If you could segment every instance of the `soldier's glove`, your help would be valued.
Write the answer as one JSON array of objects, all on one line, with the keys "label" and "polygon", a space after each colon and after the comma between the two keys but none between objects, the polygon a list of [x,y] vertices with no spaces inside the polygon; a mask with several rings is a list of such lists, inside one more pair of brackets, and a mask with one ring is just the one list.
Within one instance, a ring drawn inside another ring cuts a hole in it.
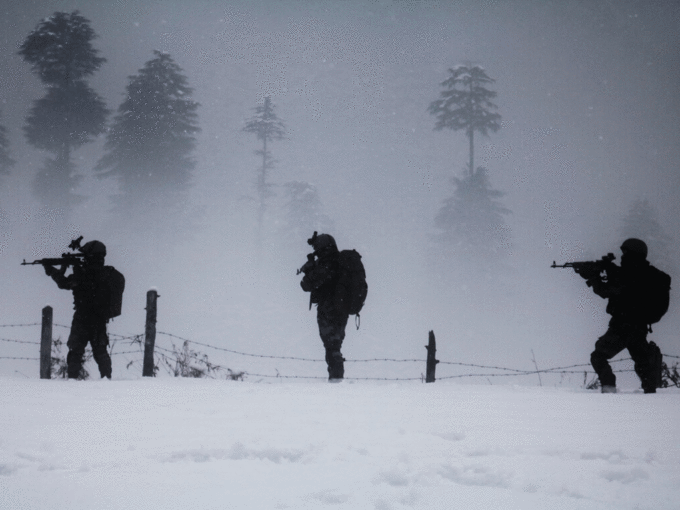
[{"label": "soldier's glove", "polygon": [[52,276],[58,272],[58,270],[52,266],[48,265],[43,265],[46,275],[51,277]]},{"label": "soldier's glove", "polygon": [[588,287],[592,287],[592,286],[601,282],[601,279],[597,277],[593,277],[586,280],[586,283]]}]

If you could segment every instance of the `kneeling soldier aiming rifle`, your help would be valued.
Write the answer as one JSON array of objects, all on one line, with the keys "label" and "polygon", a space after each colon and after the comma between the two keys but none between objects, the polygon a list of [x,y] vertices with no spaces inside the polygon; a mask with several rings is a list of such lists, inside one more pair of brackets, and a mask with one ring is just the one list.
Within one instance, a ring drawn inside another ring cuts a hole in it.
[{"label": "kneeling soldier aiming rifle", "polygon": [[613,263],[615,257],[611,253],[597,261],[567,263],[560,266],[553,263],[552,268],[572,268],[581,276],[597,295],[608,300],[606,311],[611,317],[607,332],[597,340],[591,356],[591,363],[599,378],[602,393],[616,393],[616,378],[608,361],[624,349],[628,350],[635,364],[635,371],[640,379],[644,393],[655,393],[661,382],[662,355],[658,346],[653,342],[647,342],[647,333],[651,331],[651,325],[659,321],[668,309],[671,277],[647,262],[647,245],[639,239],[632,238],[625,240],[621,246],[622,255],[620,267]]}]

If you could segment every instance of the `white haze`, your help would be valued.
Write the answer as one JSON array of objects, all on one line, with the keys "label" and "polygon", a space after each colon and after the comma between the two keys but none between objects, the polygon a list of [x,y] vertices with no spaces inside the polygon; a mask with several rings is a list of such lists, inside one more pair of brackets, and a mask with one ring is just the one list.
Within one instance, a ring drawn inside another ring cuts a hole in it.
[{"label": "white haze", "polygon": [[[605,302],[593,296],[573,271],[549,269],[551,262],[591,258],[618,251],[621,220],[634,200],[645,197],[657,208],[663,229],[678,240],[678,130],[677,5],[672,2],[563,2],[553,5],[543,2],[120,2],[7,0],[3,3],[0,65],[1,123],[9,129],[16,167],[3,181],[0,264],[2,324],[36,323],[45,304],[54,306],[56,323],[69,324],[72,298],[47,278],[40,267],[19,267],[20,260],[60,254],[73,237],[102,240],[108,247],[108,260],[128,278],[123,313],[109,328],[120,336],[143,333],[146,291],[153,286],[159,290],[158,330],[228,349],[268,355],[322,358],[315,318],[295,274],[310,247],[285,245],[275,233],[283,202],[281,189],[269,210],[263,251],[256,252],[256,214],[254,194],[256,140],[240,130],[259,100],[270,94],[290,136],[271,147],[277,162],[270,182],[309,181],[317,186],[340,248],[355,248],[364,256],[370,290],[359,331],[349,325],[343,352],[347,358],[424,358],[428,330],[436,332],[439,360],[517,368],[552,367],[586,363],[595,340],[606,328]],[[154,246],[154,232],[129,232],[126,225],[113,228],[107,210],[116,185],[93,177],[91,169],[102,153],[103,138],[76,152],[77,167],[85,177],[79,192],[88,197],[63,226],[51,211],[41,210],[29,193],[30,182],[45,156],[24,143],[21,130],[29,107],[45,92],[16,53],[19,44],[44,16],[76,9],[89,20],[99,38],[93,42],[107,61],[90,82],[113,111],[119,106],[127,81],[158,49],[168,52],[183,69],[201,109],[192,203],[202,219],[189,237]],[[482,65],[494,80],[503,128],[489,138],[477,137],[477,163],[488,167],[492,186],[507,193],[502,202],[513,212],[507,219],[513,239],[504,276],[469,287],[439,285],[428,265],[434,216],[467,161],[467,141],[461,132],[436,132],[426,106],[438,96],[447,68],[467,60]],[[323,376],[323,365],[257,359],[206,349],[212,362],[253,373]],[[347,376],[420,377],[423,365],[381,363],[370,365],[348,364]],[[676,301],[652,336],[666,354],[678,355]],[[0,374],[36,376],[35,362],[0,360]],[[583,374],[544,376],[542,384],[580,386]],[[2,344],[3,354],[20,357],[36,356],[30,344]],[[36,329],[3,329],[6,338],[36,340]],[[539,384],[537,376],[488,379],[492,383]],[[126,377],[130,370],[114,357],[114,377]],[[441,364],[437,373],[443,376],[459,374],[459,367]],[[621,377],[634,387],[636,378],[625,372]]]}]

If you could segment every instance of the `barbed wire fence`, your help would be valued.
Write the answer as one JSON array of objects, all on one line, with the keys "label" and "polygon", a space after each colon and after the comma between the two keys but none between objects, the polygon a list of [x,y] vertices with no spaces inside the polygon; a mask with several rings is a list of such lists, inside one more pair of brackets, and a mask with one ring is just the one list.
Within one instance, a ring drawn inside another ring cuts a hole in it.
[{"label": "barbed wire fence", "polygon": [[[148,295],[152,302],[147,301],[147,323],[144,333],[125,335],[109,332],[109,354],[113,357],[121,356],[128,370],[141,370],[143,375],[156,376],[162,370],[172,377],[217,378],[242,381],[247,378],[266,379],[326,380],[321,376],[282,374],[275,368],[276,375],[247,370],[233,370],[224,364],[214,363],[206,353],[198,349],[205,349],[250,358],[325,364],[324,359],[258,354],[218,346],[162,331],[156,331],[155,304],[156,295]],[[441,376],[437,380],[446,380],[468,378],[484,378],[538,376],[542,374],[571,375],[583,375],[583,387],[597,388],[597,377],[588,363],[529,370],[501,366],[436,360],[434,356],[434,335],[431,331],[427,359],[411,358],[384,358],[346,359],[345,363],[390,363],[426,365],[427,379],[424,375],[409,377],[347,377],[346,380],[385,381],[411,381],[434,382],[434,368],[437,364],[468,369],[463,373]],[[43,322],[16,324],[0,324],[0,335],[4,328],[25,328],[41,326],[42,330],[41,342],[0,337],[0,342],[38,346],[41,350],[41,356],[0,356],[0,360],[41,361],[41,378],[65,377],[66,358],[61,352],[61,335],[56,339],[52,339],[52,327],[70,331],[70,326],[51,322],[51,308],[48,315],[51,324],[45,324],[45,309],[43,309]],[[679,361],[671,364],[664,363],[663,370],[664,386],[680,386]],[[614,367],[632,361],[630,357],[610,361]],[[662,354],[665,359],[680,360],[680,355]],[[156,334],[164,339],[166,346],[156,345]],[[616,373],[633,372],[634,368],[617,368]],[[49,377],[45,377],[46,369],[42,364],[49,363]],[[91,358],[91,350],[87,349],[85,362]],[[50,338],[45,338],[47,332]]]}]

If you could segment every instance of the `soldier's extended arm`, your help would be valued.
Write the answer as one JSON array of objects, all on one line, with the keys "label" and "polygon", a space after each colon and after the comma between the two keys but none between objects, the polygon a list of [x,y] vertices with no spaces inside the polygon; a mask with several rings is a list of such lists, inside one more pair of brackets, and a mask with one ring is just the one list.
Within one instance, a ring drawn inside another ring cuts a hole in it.
[{"label": "soldier's extended arm", "polygon": [[[64,276],[67,268],[71,266],[80,266],[83,261],[83,254],[78,254],[63,253],[61,258],[49,258],[41,259],[30,262],[23,261],[20,265],[42,265],[46,274],[52,278],[57,284],[59,288],[69,290],[73,289],[74,283],[73,278]],[[61,266],[58,270],[55,266]]]},{"label": "soldier's extended arm", "polygon": [[68,266],[62,265],[58,270],[54,267],[49,265],[44,265],[45,273],[53,279],[57,284],[59,288],[67,290],[72,290],[74,285],[73,278],[64,276]]}]

